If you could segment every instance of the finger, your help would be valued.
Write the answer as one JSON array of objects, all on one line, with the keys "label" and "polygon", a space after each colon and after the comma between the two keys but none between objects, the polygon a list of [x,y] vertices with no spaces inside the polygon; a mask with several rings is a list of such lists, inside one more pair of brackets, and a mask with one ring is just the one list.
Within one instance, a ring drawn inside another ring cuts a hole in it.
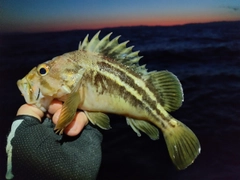
[{"label": "finger", "polygon": [[57,100],[53,100],[49,106],[48,111],[50,114],[53,114],[57,111],[62,107],[62,102]]},{"label": "finger", "polygon": [[[88,122],[88,120],[86,116],[83,112],[77,112],[74,118],[68,126],[64,129],[64,133],[69,136],[74,136],[78,135],[87,124]],[[56,124],[60,116],[61,110],[60,108],[55,114],[54,114],[52,119],[55,124]]]},{"label": "finger", "polygon": [[52,118],[52,120],[54,124],[57,124],[58,119],[59,121],[60,114],[62,109],[60,107],[54,114]]},{"label": "finger", "polygon": [[17,114],[18,115],[28,115],[33,116],[40,120],[41,122],[41,118],[45,115],[44,114],[40,109],[33,105],[25,104],[23,105],[18,109]]},{"label": "finger", "polygon": [[87,124],[88,122],[88,120],[86,116],[83,112],[77,112],[74,119],[73,120],[66,128],[63,132],[69,136],[75,136],[79,134]]}]

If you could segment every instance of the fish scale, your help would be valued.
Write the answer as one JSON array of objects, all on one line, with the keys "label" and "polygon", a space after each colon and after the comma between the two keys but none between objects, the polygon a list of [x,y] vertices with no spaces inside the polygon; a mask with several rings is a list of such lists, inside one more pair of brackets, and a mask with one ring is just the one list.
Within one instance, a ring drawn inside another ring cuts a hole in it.
[{"label": "fish scale", "polygon": [[79,43],[79,49],[56,57],[51,60],[41,64],[34,68],[22,79],[17,82],[18,86],[24,97],[27,103],[35,105],[44,111],[47,111],[49,105],[54,98],[63,101],[63,105],[59,120],[55,128],[56,132],[61,134],[64,130],[71,122],[78,108],[83,110],[89,120],[93,124],[105,129],[110,129],[109,118],[105,113],[112,113],[126,116],[127,123],[140,137],[142,132],[146,133],[151,139],[156,140],[159,136],[158,128],[161,130],[165,139],[171,160],[178,169],[184,169],[190,165],[200,153],[200,144],[195,134],[185,125],[170,115],[169,112],[174,111],[181,107],[183,100],[183,92],[181,84],[177,77],[169,71],[154,71],[148,72],[144,65],[139,65],[139,61],[142,57],[138,55],[140,51],[132,51],[133,46],[127,47],[128,41],[118,43],[120,35],[110,40],[111,33],[99,40],[100,31],[93,36],[89,42],[88,38],[88,34],[83,41]]}]

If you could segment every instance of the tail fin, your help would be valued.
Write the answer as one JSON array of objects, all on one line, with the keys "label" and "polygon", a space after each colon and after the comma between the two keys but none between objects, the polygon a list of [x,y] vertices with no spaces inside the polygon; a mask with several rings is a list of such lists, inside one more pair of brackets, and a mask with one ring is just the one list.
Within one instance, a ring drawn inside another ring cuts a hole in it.
[{"label": "tail fin", "polygon": [[165,129],[163,129],[163,133],[167,146],[169,153],[170,156],[173,162],[178,169],[181,170],[186,168],[193,163],[195,159],[199,154],[201,149],[199,141],[195,134],[185,125],[179,121],[173,119],[169,121],[169,126]]}]

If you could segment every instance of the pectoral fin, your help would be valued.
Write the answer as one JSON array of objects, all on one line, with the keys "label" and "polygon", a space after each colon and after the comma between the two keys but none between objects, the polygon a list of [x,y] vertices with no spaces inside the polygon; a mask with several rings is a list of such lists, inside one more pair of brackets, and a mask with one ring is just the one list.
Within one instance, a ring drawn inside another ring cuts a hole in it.
[{"label": "pectoral fin", "polygon": [[130,125],[135,132],[136,132],[139,137],[141,136],[140,130],[141,131],[148,135],[152,140],[156,140],[159,139],[159,132],[157,128],[151,124],[143,120],[137,120],[127,117],[126,120],[128,125]]},{"label": "pectoral fin", "polygon": [[64,103],[61,112],[60,117],[54,129],[56,133],[62,134],[66,126],[70,124],[74,117],[76,113],[76,111],[80,102],[80,96],[78,92],[74,92],[70,94],[69,95],[69,96]]},{"label": "pectoral fin", "polygon": [[86,115],[92,124],[99,126],[101,128],[106,130],[111,129],[110,123],[110,119],[109,118],[106,114],[99,112],[92,112],[84,111]]}]

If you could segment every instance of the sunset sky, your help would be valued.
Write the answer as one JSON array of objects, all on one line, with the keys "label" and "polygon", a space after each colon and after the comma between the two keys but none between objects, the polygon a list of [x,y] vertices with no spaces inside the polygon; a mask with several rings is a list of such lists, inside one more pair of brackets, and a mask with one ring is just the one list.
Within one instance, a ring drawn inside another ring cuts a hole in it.
[{"label": "sunset sky", "polygon": [[240,20],[240,0],[171,0],[167,1],[159,0],[0,0],[0,32],[32,32],[55,31],[82,29],[98,29],[106,27],[126,26],[147,25],[176,25],[189,23],[193,23],[217,21],[231,21]]}]

